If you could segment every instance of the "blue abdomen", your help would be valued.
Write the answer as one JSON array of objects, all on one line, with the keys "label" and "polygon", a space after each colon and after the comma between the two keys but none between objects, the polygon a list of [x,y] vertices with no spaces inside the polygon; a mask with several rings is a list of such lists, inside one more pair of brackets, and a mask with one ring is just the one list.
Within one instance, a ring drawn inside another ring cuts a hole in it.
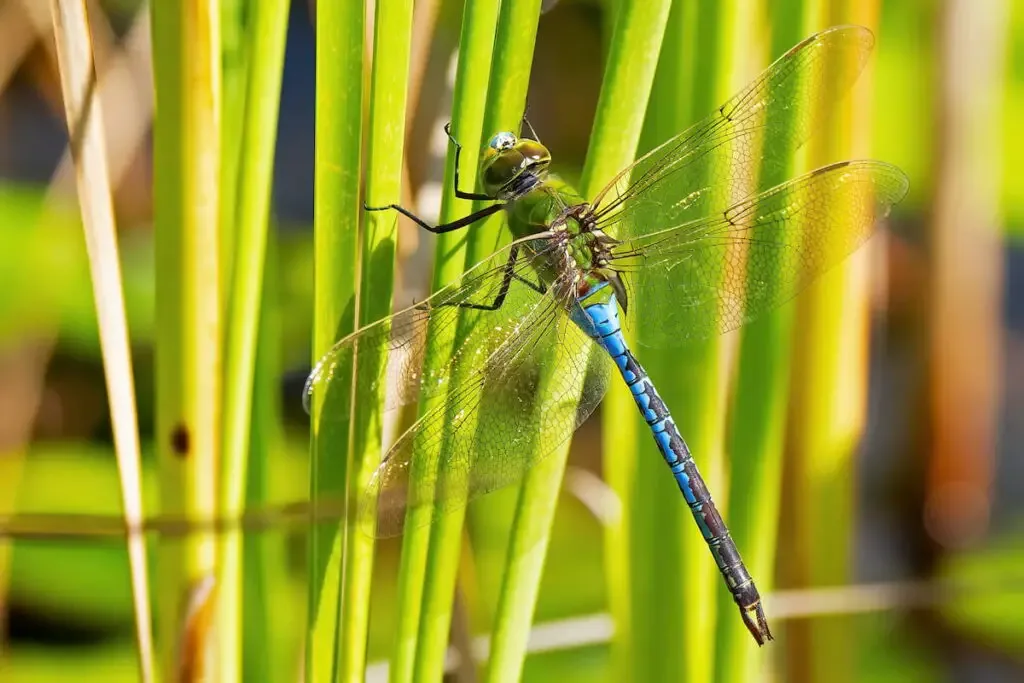
[{"label": "blue abdomen", "polygon": [[649,378],[629,349],[621,329],[618,301],[612,287],[603,282],[577,301],[571,312],[572,320],[610,355],[627,385],[645,421],[650,428],[659,448],[673,472],[688,503],[697,503],[697,497],[688,478],[681,468],[685,460],[689,458],[689,452],[673,422],[668,409]]},{"label": "blue abdomen", "polygon": [[628,387],[640,412],[651,431],[657,445],[672,473],[706,540],[711,544],[728,537],[728,532],[694,463],[687,445],[681,436],[665,403],[642,367],[629,349],[621,329],[618,303],[613,288],[606,283],[602,283],[577,300],[570,313],[574,322],[611,356]]},{"label": "blue abdomen", "polygon": [[612,357],[648,426],[708,546],[746,625],[759,644],[771,638],[758,592],[697,467],[665,404],[647,375],[627,346],[619,320],[619,307],[614,290],[608,283],[601,283],[575,302],[570,312],[572,320]]}]

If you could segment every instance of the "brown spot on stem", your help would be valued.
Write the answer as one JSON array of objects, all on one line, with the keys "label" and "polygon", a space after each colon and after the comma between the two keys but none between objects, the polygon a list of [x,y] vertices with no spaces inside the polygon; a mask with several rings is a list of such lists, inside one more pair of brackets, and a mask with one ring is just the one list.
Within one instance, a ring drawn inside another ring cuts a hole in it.
[{"label": "brown spot on stem", "polygon": [[180,457],[185,457],[189,454],[191,438],[189,430],[183,423],[179,423],[172,431],[171,436],[171,447],[174,454]]}]

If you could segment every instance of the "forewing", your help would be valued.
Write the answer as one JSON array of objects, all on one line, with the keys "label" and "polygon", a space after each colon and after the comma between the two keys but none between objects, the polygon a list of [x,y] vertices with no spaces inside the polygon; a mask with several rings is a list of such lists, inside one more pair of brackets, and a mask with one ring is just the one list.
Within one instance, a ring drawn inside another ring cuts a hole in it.
[{"label": "forewing", "polygon": [[643,318],[638,335],[641,343],[650,346],[671,346],[702,339],[732,330],[791,299],[814,278],[843,260],[872,234],[874,227],[907,192],[907,178],[897,167],[877,161],[852,161],[823,167],[737,204],[715,218],[701,220],[619,244],[613,252],[613,267],[622,271],[628,287],[643,297]]},{"label": "forewing", "polygon": [[429,522],[433,515],[450,513],[479,496],[520,480],[527,470],[567,440],[601,400],[606,390],[610,360],[563,314],[568,303],[549,292],[529,320],[499,321],[497,325],[516,324],[517,330],[499,347],[487,350],[485,362],[456,385],[449,396],[427,412],[397,440],[374,475],[362,499],[360,519],[363,530],[378,537],[400,534],[410,519],[415,524]]},{"label": "forewing", "polygon": [[[315,392],[342,398],[377,396],[380,388],[385,388],[385,410],[391,410],[416,401],[442,395],[451,388],[454,363],[460,362],[467,377],[482,363],[482,359],[466,358],[465,350],[453,351],[446,362],[424,368],[423,359],[429,334],[440,354],[445,342],[451,345],[458,334],[465,340],[460,349],[499,347],[513,332],[515,325],[495,326],[492,311],[469,311],[459,304],[487,304],[495,301],[511,274],[510,290],[524,290],[500,307],[501,318],[511,322],[528,320],[542,297],[515,278],[536,279],[531,258],[521,251],[511,270],[508,264],[513,244],[495,253],[465,273],[457,280],[422,302],[360,329],[337,342],[317,363],[306,382],[304,404],[308,412]],[[353,380],[353,365],[358,353],[367,358],[380,358],[382,352],[387,361],[375,369],[360,368],[357,379]],[[347,422],[349,414],[337,400],[330,400],[321,419]]]},{"label": "forewing", "polygon": [[838,100],[854,83],[874,46],[871,31],[859,26],[839,26],[813,35],[788,51],[745,88],[710,115],[637,160],[627,168],[593,200],[598,226],[621,239],[637,237],[718,213],[755,190],[758,173],[774,178],[780,177],[793,150],[803,143],[817,126],[822,102]]}]

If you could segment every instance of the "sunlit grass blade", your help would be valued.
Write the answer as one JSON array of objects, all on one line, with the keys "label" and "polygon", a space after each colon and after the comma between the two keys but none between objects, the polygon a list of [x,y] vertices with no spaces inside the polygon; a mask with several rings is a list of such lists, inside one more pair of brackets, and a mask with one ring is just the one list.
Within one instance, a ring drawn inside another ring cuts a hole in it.
[{"label": "sunlit grass blade", "polygon": [[[785,304],[742,330],[729,426],[728,445],[730,465],[728,523],[746,564],[763,596],[775,586],[776,549],[779,525],[787,403],[789,397],[790,357],[793,307]],[[723,593],[718,596],[719,619],[717,633],[718,679],[724,681],[748,680],[762,665],[764,654],[751,639],[747,629],[735,614],[735,605],[731,597]],[[796,44],[808,34],[805,28],[806,3],[801,0],[788,0],[773,7],[765,29],[769,54],[763,56],[762,62],[770,61]],[[772,140],[762,140],[762,155],[773,162],[759,174],[758,190],[773,187],[802,169],[797,162],[796,150]],[[749,286],[755,287],[766,278],[781,278],[788,266],[781,256],[772,264],[758,263],[748,276]],[[788,119],[777,124],[781,127],[799,126],[800,117],[811,103],[798,101],[799,90],[794,88],[791,105],[779,115]],[[768,610],[769,625],[777,636],[780,628]]]},{"label": "sunlit grass blade", "polygon": [[[316,18],[316,105],[314,177],[314,278],[313,363],[338,339],[354,330],[356,285],[358,271],[357,228],[362,204],[360,193],[364,76],[365,8],[363,0],[347,0],[317,4]],[[348,525],[320,522],[310,528],[308,576],[309,585],[308,618],[310,631],[306,653],[306,675],[309,682],[333,681],[337,633],[340,623],[340,575]],[[325,396],[313,396],[311,441],[310,500],[345,499],[350,447],[348,423],[340,420],[320,420]],[[346,396],[342,399],[340,409],[351,409]]]},{"label": "sunlit grass blade", "polygon": [[[649,2],[626,0],[618,9],[592,135],[580,187],[583,196],[592,196],[635,156],[670,8],[670,1]],[[569,447],[568,441],[528,472],[519,494],[493,632],[487,682],[516,681],[521,676],[529,633]],[[546,396],[556,387],[564,392],[565,384],[558,367],[543,367],[538,390],[538,405],[544,405]],[[565,319],[557,324],[572,324]]]},{"label": "sunlit grass blade", "polygon": [[[373,54],[369,113],[366,188],[366,204],[377,207],[400,203],[406,106],[413,8],[412,0],[378,0],[375,6]],[[373,537],[355,528],[348,535],[342,578],[342,610],[338,646],[337,680],[355,682],[364,680],[374,545]],[[371,323],[390,314],[397,234],[397,213],[392,211],[366,212],[360,251],[360,277],[356,315],[357,326]],[[380,386],[376,395],[354,397],[352,416],[352,456],[347,484],[349,496],[355,499],[366,489],[372,474],[380,462],[383,439],[382,405],[387,387]],[[363,351],[358,357],[354,371],[357,375],[378,376],[378,368],[389,359]]]},{"label": "sunlit grass blade", "polygon": [[[476,131],[481,139],[487,139],[498,130],[517,130],[524,108],[540,10],[538,0],[524,0],[520,2],[501,3],[493,36],[492,58],[482,125]],[[430,548],[428,558],[416,664],[416,680],[433,681],[443,670],[451,623],[453,597],[459,565],[465,510],[440,516],[431,527]],[[464,238],[466,243],[464,267],[468,268],[489,255],[504,237],[501,216],[476,224]],[[484,5],[481,30],[492,21],[493,5]],[[476,158],[482,146],[476,139],[464,137],[462,142],[477,147],[468,157]],[[461,173],[462,182],[477,177],[477,169],[473,168],[469,173]],[[457,348],[465,331],[460,327],[453,342]],[[473,429],[474,425],[464,424],[462,429]]]},{"label": "sunlit grass blade", "polygon": [[[304,609],[292,603],[295,593],[289,589],[286,596],[290,617],[282,620],[275,608],[284,601],[274,599],[293,583],[288,564],[288,535],[283,529],[248,533],[243,538],[242,610],[243,622],[243,681],[278,681],[294,672],[305,616]],[[273,225],[268,233],[253,383],[251,418],[249,422],[249,465],[246,469],[246,509],[257,509],[267,505],[272,496],[274,476],[288,465],[285,461],[286,445],[280,391],[280,379],[284,373],[282,350],[282,318],[278,309],[280,284],[277,241]]]},{"label": "sunlit grass blade", "polygon": [[[249,71],[251,34],[256,30],[251,15],[258,11],[259,2],[248,0],[221,0],[222,98],[222,140],[220,202],[220,225],[222,268],[222,278],[225,283],[233,283],[237,224],[237,210],[243,147],[244,125],[238,125],[245,115],[247,83]],[[231,287],[224,286],[225,305],[230,305]]]},{"label": "sunlit grass blade", "polygon": [[[218,234],[220,162],[220,60],[219,7],[205,0],[157,0],[152,6],[154,74],[157,108],[154,127],[154,198],[156,257],[156,378],[157,394],[156,439],[161,469],[161,510],[198,520],[216,515],[220,441],[221,356],[222,348],[219,238]],[[160,631],[162,668],[170,676],[179,653],[175,642],[183,609],[194,585],[213,576],[216,556],[215,539],[208,533],[195,533],[180,541],[161,539],[158,558]]]},{"label": "sunlit grass blade", "polygon": [[[132,527],[139,527],[143,516],[140,450],[133,374],[103,127],[102,103],[95,95],[96,77],[85,0],[52,0],[51,7],[63,98],[93,285],[115,445],[121,482],[122,501],[126,523]],[[140,676],[146,682],[156,680],[145,538],[133,533],[128,540]]]},{"label": "sunlit grass blade", "polygon": [[[476,148],[481,149],[494,134],[500,131],[519,131],[525,108],[540,13],[540,0],[522,0],[518,2],[502,2],[494,43],[493,57],[488,85],[487,99],[481,135]],[[481,221],[467,237],[467,267],[474,265],[493,252],[499,244],[509,239],[504,227],[504,217],[500,214]],[[485,203],[477,202],[474,208],[482,208]],[[475,177],[479,169],[473,169]]]},{"label": "sunlit grass blade", "polygon": [[[787,434],[787,482],[795,494],[787,496],[786,570],[790,581],[800,587],[838,586],[851,582],[855,533],[854,497],[857,478],[856,456],[865,421],[868,382],[869,300],[868,270],[870,255],[879,242],[875,240],[823,276],[797,299],[792,356],[792,371]],[[855,680],[856,640],[850,637],[848,621],[836,616],[787,626],[787,652],[796,680],[819,680],[822,675],[838,682]],[[806,148],[807,167],[816,167],[833,160],[869,156],[863,142],[869,138],[868,119],[871,85],[869,66],[849,98],[839,103],[821,102],[817,115],[829,123],[828,134],[810,139]],[[810,0],[804,10],[803,25],[807,33],[840,23],[857,23],[875,30],[879,3],[838,0]],[[832,210],[841,213],[845,208],[839,203]]]},{"label": "sunlit grass blade", "polygon": [[[250,34],[252,61],[242,120],[237,207],[232,224],[236,232],[233,277],[228,298],[228,325],[225,352],[224,439],[221,478],[221,514],[230,519],[238,518],[245,510],[254,378],[271,194],[271,185],[289,3],[285,0],[265,0],[255,4],[252,30]],[[233,530],[221,535],[218,574],[219,681],[241,681],[243,619],[242,590],[242,563],[243,539],[241,531]],[[270,673],[265,670],[244,676],[246,681]]]},{"label": "sunlit grass blade", "polygon": [[[448,629],[442,625],[449,620],[451,599],[456,569],[447,565],[457,559],[458,545],[454,551],[430,545],[433,531],[429,526],[415,523],[407,525],[403,540],[398,580],[398,622],[391,661],[390,677],[396,683],[403,683],[437,670],[439,660],[442,666],[447,643]],[[481,137],[485,101],[499,5],[498,0],[467,2],[464,11],[453,98],[451,130],[456,139],[471,142],[464,146],[460,159],[460,177],[464,185],[469,177],[475,180],[479,146],[473,143]],[[467,266],[463,235],[452,232],[437,236],[432,289],[436,291],[459,276]],[[454,150],[449,150],[445,173],[439,222],[444,223],[472,212],[472,202],[456,198],[452,189],[454,181]],[[430,334],[424,360],[424,373],[442,367],[450,358],[456,340]],[[447,527],[438,533],[456,545],[460,538],[462,514],[456,513],[457,520],[438,520]],[[427,616],[422,629],[424,641],[420,644],[421,612]],[[421,406],[420,415],[431,409],[432,403]],[[434,560],[427,569],[427,553],[433,553]],[[417,514],[430,514],[429,509]]]},{"label": "sunlit grass blade", "polygon": [[[625,501],[624,538],[620,539],[619,563],[629,563],[622,573],[629,577],[630,593],[617,601],[628,605],[631,628],[616,639],[617,665],[625,669],[621,675],[638,680],[708,680],[713,672],[714,625],[717,617],[716,595],[725,590],[705,542],[679,492],[641,421],[632,423],[632,438],[620,446],[632,457],[616,460],[615,444],[622,438],[606,431],[609,477]],[[675,18],[674,40],[665,42],[663,69],[677,72],[675,90],[659,96],[672,98],[671,109],[658,99],[649,109],[649,143],[656,143],[720,105],[740,84],[735,74],[743,52],[749,49],[743,30],[751,18],[750,7],[715,3],[683,4]],[[647,347],[636,351],[642,364],[650,357],[650,373],[673,412],[675,421],[720,509],[729,501],[724,485],[724,386],[722,370],[728,353],[727,338],[716,337],[664,353]],[[658,653],[659,640],[663,632],[679,633],[681,642],[675,654]],[[615,387],[610,398],[619,403],[614,409],[634,415],[633,400],[625,390]],[[637,300],[636,334],[642,345],[645,333],[645,301]],[[686,30],[695,32],[687,41],[689,54],[677,52]],[[727,144],[716,153],[717,163],[730,163]],[[686,279],[686,262],[678,264],[678,278]],[[614,407],[606,400],[609,414]]]},{"label": "sunlit grass blade", "polygon": [[[713,663],[713,629],[717,591],[721,589],[716,570],[682,496],[652,442],[648,427],[635,411],[633,399],[625,386],[614,386],[606,403],[607,415],[614,410],[631,416],[629,420],[605,420],[606,476],[622,500],[623,519],[607,531],[606,554],[609,569],[609,600],[617,623],[613,663],[623,680],[683,680],[693,683],[710,680]],[[723,11],[714,5],[677,1],[673,5],[641,141],[642,153],[678,133],[715,106],[713,82],[704,76],[715,73],[722,61],[716,48],[722,32],[715,28]],[[678,349],[638,349],[643,365],[658,384],[663,400],[675,410],[674,416],[705,476],[717,474],[720,463],[721,416],[715,351],[717,339],[702,345]],[[646,301],[641,295],[632,303],[637,313],[636,337],[643,338]],[[661,633],[679,634],[676,647],[664,648]]]}]

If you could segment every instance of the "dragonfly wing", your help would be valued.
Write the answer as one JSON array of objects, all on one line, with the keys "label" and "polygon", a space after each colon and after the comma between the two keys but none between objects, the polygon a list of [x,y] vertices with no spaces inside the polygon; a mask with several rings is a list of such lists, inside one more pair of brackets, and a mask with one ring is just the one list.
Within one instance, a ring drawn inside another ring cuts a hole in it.
[{"label": "dragonfly wing", "polygon": [[[437,345],[446,340],[452,345],[457,334],[470,335],[480,315],[492,312],[467,310],[464,305],[486,305],[494,302],[509,279],[509,286],[527,290],[501,307],[502,316],[509,320],[528,317],[541,296],[522,284],[517,278],[536,280],[532,258],[522,254],[511,265],[509,260],[515,245],[508,245],[463,274],[459,278],[424,301],[362,328],[338,341],[315,365],[305,385],[304,404],[308,413],[315,393],[322,393],[327,401],[321,419],[335,421],[348,421],[350,412],[345,408],[351,396],[376,396],[380,388],[385,388],[385,411],[448,392],[452,379],[452,367],[459,355],[452,353],[447,361],[432,367],[424,367],[423,361],[429,335]],[[372,359],[386,359],[381,365],[368,369],[362,366],[353,381],[353,369],[357,353]],[[491,343],[501,342],[497,334]]]},{"label": "dragonfly wing", "polygon": [[713,114],[657,147],[623,170],[593,201],[598,226],[621,239],[629,239],[720,212],[739,199],[753,193],[758,172],[770,178],[781,178],[792,152],[818,127],[822,102],[839,100],[859,76],[874,44],[873,34],[861,26],[839,26],[815,34],[788,51],[739,93],[716,110]]},{"label": "dragonfly wing", "polygon": [[619,244],[613,252],[613,267],[624,271],[628,286],[639,293],[643,301],[638,334],[641,343],[650,346],[669,346],[710,337],[740,327],[792,298],[812,280],[844,259],[872,235],[876,222],[907,194],[907,177],[895,166],[875,161],[847,161],[823,167],[736,204],[717,217],[696,221]]},{"label": "dragonfly wing", "polygon": [[373,476],[360,504],[360,523],[365,532],[382,537],[400,534],[410,521],[416,526],[432,520],[432,516],[459,509],[472,499],[520,480],[527,470],[567,440],[601,400],[606,390],[610,362],[564,313],[567,302],[558,300],[551,289],[528,317],[505,321],[500,310],[486,330],[498,330],[512,324],[513,334],[481,332],[465,348],[485,361],[454,370],[461,378],[444,400],[439,401],[396,441]]}]

